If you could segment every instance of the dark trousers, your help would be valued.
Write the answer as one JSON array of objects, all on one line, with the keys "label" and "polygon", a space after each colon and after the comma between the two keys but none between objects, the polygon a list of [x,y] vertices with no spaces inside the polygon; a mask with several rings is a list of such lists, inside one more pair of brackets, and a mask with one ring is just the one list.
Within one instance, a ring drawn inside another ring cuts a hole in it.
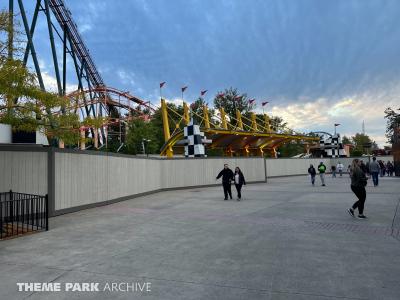
[{"label": "dark trousers", "polygon": [[359,214],[361,215],[363,214],[365,199],[366,201],[366,191],[364,187],[360,187],[351,185],[351,189],[355,195],[356,195],[359,200],[354,203],[352,207],[354,209],[358,208]]},{"label": "dark trousers", "polygon": [[223,182],[223,187],[225,199],[229,198],[228,197],[228,193],[231,200],[232,198],[231,186],[230,182]]},{"label": "dark trousers", "polygon": [[238,198],[241,199],[241,194],[242,184],[235,184],[235,185],[237,192]]},{"label": "dark trousers", "polygon": [[378,185],[379,177],[379,172],[371,172],[371,175],[373,180],[374,186],[377,186]]}]

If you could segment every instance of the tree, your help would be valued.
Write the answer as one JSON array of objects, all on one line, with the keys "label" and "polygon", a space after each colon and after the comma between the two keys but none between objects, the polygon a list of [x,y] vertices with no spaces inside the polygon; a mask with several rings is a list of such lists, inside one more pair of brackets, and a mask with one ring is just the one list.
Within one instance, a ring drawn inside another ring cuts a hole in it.
[{"label": "tree", "polygon": [[352,142],[352,143],[354,146],[353,153],[363,153],[370,152],[367,150],[373,148],[374,144],[376,145],[377,144],[373,141],[371,139],[368,135],[361,133],[356,133],[356,135],[351,138]]},{"label": "tree", "polygon": [[385,111],[385,119],[387,120],[386,133],[387,141],[392,144],[394,143],[394,130],[395,128],[400,126],[400,114],[395,112],[392,108],[388,107]]},{"label": "tree", "polygon": [[125,153],[134,154],[138,154],[143,153],[143,142],[144,144],[146,153],[149,154],[159,153],[159,141],[155,132],[153,124],[138,118],[133,120],[129,122],[128,126],[128,130],[125,141],[126,145]]},{"label": "tree", "polygon": [[247,94],[240,94],[236,88],[229,87],[229,89],[225,89],[224,92],[219,92],[214,99],[214,107],[217,109],[224,108],[226,114],[230,117],[236,118],[236,109],[240,111],[243,115],[251,111],[254,106],[248,101]]},{"label": "tree", "polygon": [[343,144],[352,144],[351,140],[347,136],[343,136],[342,141]]},{"label": "tree", "polygon": [[15,58],[20,56],[21,49],[14,47],[14,44],[10,43],[14,37],[18,36],[18,29],[10,27],[9,14],[2,10],[0,13],[0,123],[10,124],[15,131],[31,131],[42,130],[48,137],[61,139],[67,144],[75,144],[79,139],[79,130],[80,124],[78,116],[75,113],[63,110],[69,104],[67,99],[56,94],[43,91],[38,85],[35,74],[28,69],[21,60]]}]

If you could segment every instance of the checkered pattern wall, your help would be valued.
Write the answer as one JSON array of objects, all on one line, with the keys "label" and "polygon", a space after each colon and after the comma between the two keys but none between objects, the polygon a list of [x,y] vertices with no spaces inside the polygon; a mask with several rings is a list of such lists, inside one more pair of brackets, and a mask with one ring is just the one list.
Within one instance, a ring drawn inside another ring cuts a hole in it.
[{"label": "checkered pattern wall", "polygon": [[185,157],[206,157],[205,147],[204,144],[209,143],[212,141],[206,139],[204,133],[200,131],[200,129],[199,125],[193,124],[193,120],[192,119],[188,126],[184,127],[184,140],[183,140],[185,147]]},{"label": "checkered pattern wall", "polygon": [[325,157],[333,157],[331,158],[340,157],[346,157],[346,153],[343,146],[341,138],[339,134],[337,134],[333,136],[326,139],[321,138],[320,143],[320,149],[324,151]]}]

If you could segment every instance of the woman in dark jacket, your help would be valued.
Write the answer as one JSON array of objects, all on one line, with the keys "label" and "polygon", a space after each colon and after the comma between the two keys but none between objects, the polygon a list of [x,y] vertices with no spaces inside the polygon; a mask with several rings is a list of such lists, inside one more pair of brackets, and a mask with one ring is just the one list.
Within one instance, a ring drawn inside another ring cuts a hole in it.
[{"label": "woman in dark jacket", "polygon": [[363,219],[367,217],[363,214],[365,199],[366,201],[366,192],[365,187],[367,184],[367,179],[365,174],[360,167],[361,163],[358,159],[354,159],[352,163],[351,170],[351,189],[358,199],[348,211],[349,214],[355,218],[354,211],[357,207],[359,212],[358,218]]},{"label": "woman in dark jacket", "polygon": [[315,184],[316,171],[312,164],[311,164],[308,170],[309,175],[310,174],[312,186],[313,185]]},{"label": "woman in dark jacket", "polygon": [[240,201],[241,199],[241,193],[242,185],[246,185],[245,179],[244,176],[239,167],[236,167],[235,170],[234,177],[234,181],[237,192],[237,200]]}]

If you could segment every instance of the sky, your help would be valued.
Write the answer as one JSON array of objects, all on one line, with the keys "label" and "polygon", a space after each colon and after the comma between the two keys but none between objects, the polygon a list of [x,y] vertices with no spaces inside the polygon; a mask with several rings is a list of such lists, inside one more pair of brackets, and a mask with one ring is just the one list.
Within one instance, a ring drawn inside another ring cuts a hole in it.
[{"label": "sky", "polygon": [[[333,123],[339,123],[338,132],[349,137],[362,130],[362,122],[365,121],[365,131],[381,146],[386,145],[384,111],[387,106],[400,107],[400,1],[370,0],[337,0],[333,1],[307,0],[89,0],[65,0],[79,30],[106,85],[127,91],[136,96],[155,103],[159,102],[159,82],[167,81],[162,95],[174,103],[181,101],[180,87],[188,85],[184,98],[189,102],[194,101],[199,95],[201,90],[208,90],[205,99],[211,103],[215,95],[226,88],[233,87],[257,100],[256,111],[261,112],[261,102],[270,101],[265,110],[268,114],[283,117],[294,130],[303,132],[320,131],[333,132]],[[43,14],[39,20],[34,39],[41,66],[45,71],[46,83],[55,86],[47,27]],[[76,86],[70,69],[69,89],[73,90]],[[29,1],[25,1],[28,14],[32,12]],[[61,47],[58,43],[57,49],[61,55]]]}]

